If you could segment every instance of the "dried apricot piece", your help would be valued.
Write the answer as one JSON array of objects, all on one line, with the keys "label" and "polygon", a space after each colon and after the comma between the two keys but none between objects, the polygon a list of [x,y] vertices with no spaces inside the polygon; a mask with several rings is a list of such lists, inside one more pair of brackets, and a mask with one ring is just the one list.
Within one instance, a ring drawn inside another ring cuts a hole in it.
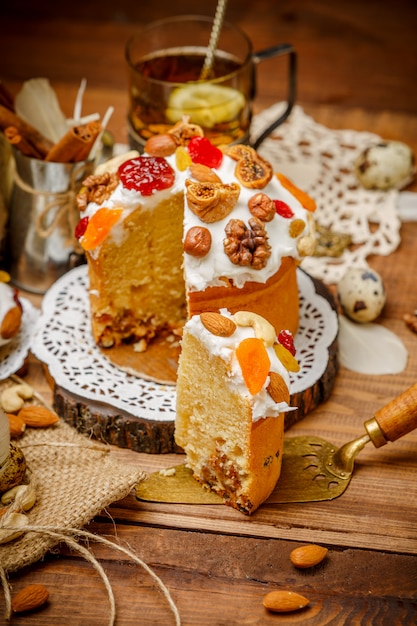
[{"label": "dried apricot piece", "polygon": [[290,180],[281,173],[277,173],[276,175],[278,179],[281,183],[300,203],[306,210],[313,212],[316,210],[316,202],[306,193],[298,187]]},{"label": "dried apricot piece", "polygon": [[89,220],[81,242],[83,249],[88,250],[92,250],[101,244],[114,225],[119,219],[123,209],[112,209],[103,207],[97,210]]},{"label": "dried apricot piece", "polygon": [[249,391],[252,395],[256,395],[262,388],[270,371],[270,360],[263,341],[254,337],[250,337],[242,340],[236,349],[236,356],[240,366],[245,383]]}]

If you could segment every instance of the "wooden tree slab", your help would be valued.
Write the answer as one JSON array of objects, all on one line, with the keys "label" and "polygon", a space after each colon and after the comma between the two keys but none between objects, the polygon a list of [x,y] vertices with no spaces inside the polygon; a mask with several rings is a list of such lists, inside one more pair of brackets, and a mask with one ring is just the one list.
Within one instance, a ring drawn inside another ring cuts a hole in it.
[{"label": "wooden tree slab", "polygon": [[[160,454],[183,451],[176,444],[174,438],[175,419],[164,420],[150,420],[134,416],[109,404],[83,398],[67,391],[61,387],[49,376],[53,389],[54,408],[63,419],[81,433],[107,443],[145,453]],[[131,350],[127,359],[124,349],[115,349],[109,359],[126,371],[136,372],[140,370],[145,378],[168,384],[175,384],[176,365],[179,351],[170,345],[162,338],[152,348],[152,353],[134,354]],[[297,407],[294,411],[288,412],[285,417],[285,429],[288,429],[328,398],[333,388],[338,369],[338,349],[337,336],[329,347],[327,365],[323,374],[312,386],[291,396],[290,406]],[[335,311],[336,304],[330,291],[320,280],[312,279],[318,294],[326,298]]]}]

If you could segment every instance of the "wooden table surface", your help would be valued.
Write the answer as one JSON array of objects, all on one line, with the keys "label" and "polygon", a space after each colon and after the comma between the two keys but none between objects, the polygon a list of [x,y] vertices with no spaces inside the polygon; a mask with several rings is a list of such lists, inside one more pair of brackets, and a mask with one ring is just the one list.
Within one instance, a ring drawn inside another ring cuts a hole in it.
[{"label": "wooden table surface", "polygon": [[[88,530],[127,545],[159,575],[172,595],[184,626],[208,626],[270,624],[348,624],[411,625],[417,623],[417,433],[411,433],[399,441],[379,449],[367,446],[357,459],[352,483],[342,497],[329,502],[279,505],[271,498],[250,519],[224,506],[164,505],[139,503],[132,494],[99,515],[88,526]],[[417,6],[414,0],[373,2],[293,1],[229,1],[228,18],[241,26],[251,37],[257,50],[284,40],[294,42],[299,54],[298,103],[318,121],[330,127],[373,131],[386,138],[406,141],[417,155],[417,48],[415,33]],[[116,108],[109,127],[118,142],[126,142],[126,85],[122,46],[140,23],[173,14],[169,2],[134,3],[129,0],[59,3],[47,0],[3,2],[0,9],[0,78],[15,92],[26,78],[45,75],[52,81],[65,113],[70,114],[81,77],[87,77],[85,112],[104,112],[110,104]],[[410,354],[405,370],[399,375],[365,376],[341,368],[330,399],[292,428],[288,435],[315,434],[340,445],[363,433],[363,424],[376,410],[417,381],[417,337],[403,323],[403,315],[417,310],[417,221],[402,224],[400,246],[389,258],[377,256],[369,261],[384,279],[388,301],[379,322],[401,337]],[[13,624],[94,626],[108,623],[109,608],[103,584],[89,563],[63,547],[39,563],[10,576],[13,594],[28,583],[43,582],[50,591],[50,602],[42,611],[13,618]],[[165,625],[176,623],[164,598],[147,573],[120,554],[98,544],[90,547],[108,574],[116,599],[118,626],[142,624]],[[308,609],[289,615],[269,614],[262,606],[263,595],[275,589],[295,590],[311,599]],[[327,560],[312,570],[296,570],[289,561],[290,550],[308,541],[329,547]],[[111,455],[129,465],[139,465],[146,471],[167,467],[180,460],[176,455],[151,456],[113,448]],[[260,69],[257,111],[281,97],[267,70]],[[40,364],[31,356],[26,378],[48,401],[53,397]],[[176,2],[175,13],[195,12],[195,2]],[[214,14],[215,1],[201,3],[199,13]],[[39,307],[42,298],[25,294]],[[0,597],[0,616],[5,603]]]}]

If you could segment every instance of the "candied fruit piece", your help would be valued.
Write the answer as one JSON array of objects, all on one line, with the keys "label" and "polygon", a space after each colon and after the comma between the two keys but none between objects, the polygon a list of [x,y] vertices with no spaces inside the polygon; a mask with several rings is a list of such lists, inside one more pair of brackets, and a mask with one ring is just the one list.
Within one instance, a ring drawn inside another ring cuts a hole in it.
[{"label": "candied fruit piece", "polygon": [[221,165],[223,158],[223,153],[206,138],[204,137],[196,136],[191,138],[187,147],[193,163],[197,163],[205,165],[208,167],[216,169]]},{"label": "candied fruit piece", "polygon": [[275,205],[276,213],[285,218],[291,218],[295,215],[294,214],[292,210],[288,204],[280,200],[273,200],[273,201]]},{"label": "candied fruit piece", "polygon": [[299,188],[290,180],[279,172],[276,176],[281,183],[300,203],[306,210],[313,212],[316,210],[316,202],[309,195]]},{"label": "candied fruit piece", "polygon": [[292,333],[288,330],[281,330],[278,335],[278,342],[282,345],[294,356],[296,352]]},{"label": "candied fruit piece", "polygon": [[141,156],[129,160],[123,163],[119,168],[118,173],[123,186],[128,189],[133,189],[139,192],[144,196],[150,196],[156,191],[169,188],[174,184],[175,178],[175,172],[164,157],[146,156]]},{"label": "candied fruit piece", "polygon": [[87,227],[81,241],[83,249],[88,250],[92,250],[101,244],[114,225],[119,219],[122,212],[122,209],[101,208],[89,219]]},{"label": "candied fruit piece", "polygon": [[84,234],[87,228],[89,220],[88,216],[81,218],[75,228],[74,234],[76,239],[80,239]]},{"label": "candied fruit piece", "polygon": [[263,341],[257,338],[251,337],[242,340],[236,349],[236,356],[242,371],[242,375],[249,392],[253,395],[257,394],[262,388],[268,375],[270,367],[270,360]]}]

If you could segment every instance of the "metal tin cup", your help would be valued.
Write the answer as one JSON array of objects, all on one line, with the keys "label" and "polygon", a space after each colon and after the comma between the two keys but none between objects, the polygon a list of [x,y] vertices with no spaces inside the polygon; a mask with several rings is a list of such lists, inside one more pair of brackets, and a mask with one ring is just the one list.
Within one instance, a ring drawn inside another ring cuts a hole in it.
[{"label": "metal tin cup", "polygon": [[13,191],[11,199],[7,237],[6,265],[14,284],[20,288],[32,293],[43,294],[63,274],[84,261],[83,253],[73,232],[79,219],[76,197],[82,182],[94,170],[94,162],[62,163],[48,162],[28,157],[16,150],[14,154],[16,167]]},{"label": "metal tin cup", "polygon": [[271,79],[278,89],[287,84],[287,105],[285,111],[251,143],[256,149],[266,137],[289,116],[295,102],[296,92],[296,53],[292,45],[283,43],[259,52],[253,52],[251,41],[244,32],[226,21],[222,26],[210,72],[205,76],[204,69],[213,22],[212,18],[186,15],[161,20],[145,26],[127,42],[125,54],[128,68],[129,92],[128,129],[130,146],[142,152],[147,139],[152,135],[164,133],[184,116],[188,116],[191,122],[202,127],[205,135],[216,145],[249,142],[253,104],[256,93],[256,68],[261,62],[274,57],[286,55],[288,59],[288,71],[283,73],[281,65]]}]

